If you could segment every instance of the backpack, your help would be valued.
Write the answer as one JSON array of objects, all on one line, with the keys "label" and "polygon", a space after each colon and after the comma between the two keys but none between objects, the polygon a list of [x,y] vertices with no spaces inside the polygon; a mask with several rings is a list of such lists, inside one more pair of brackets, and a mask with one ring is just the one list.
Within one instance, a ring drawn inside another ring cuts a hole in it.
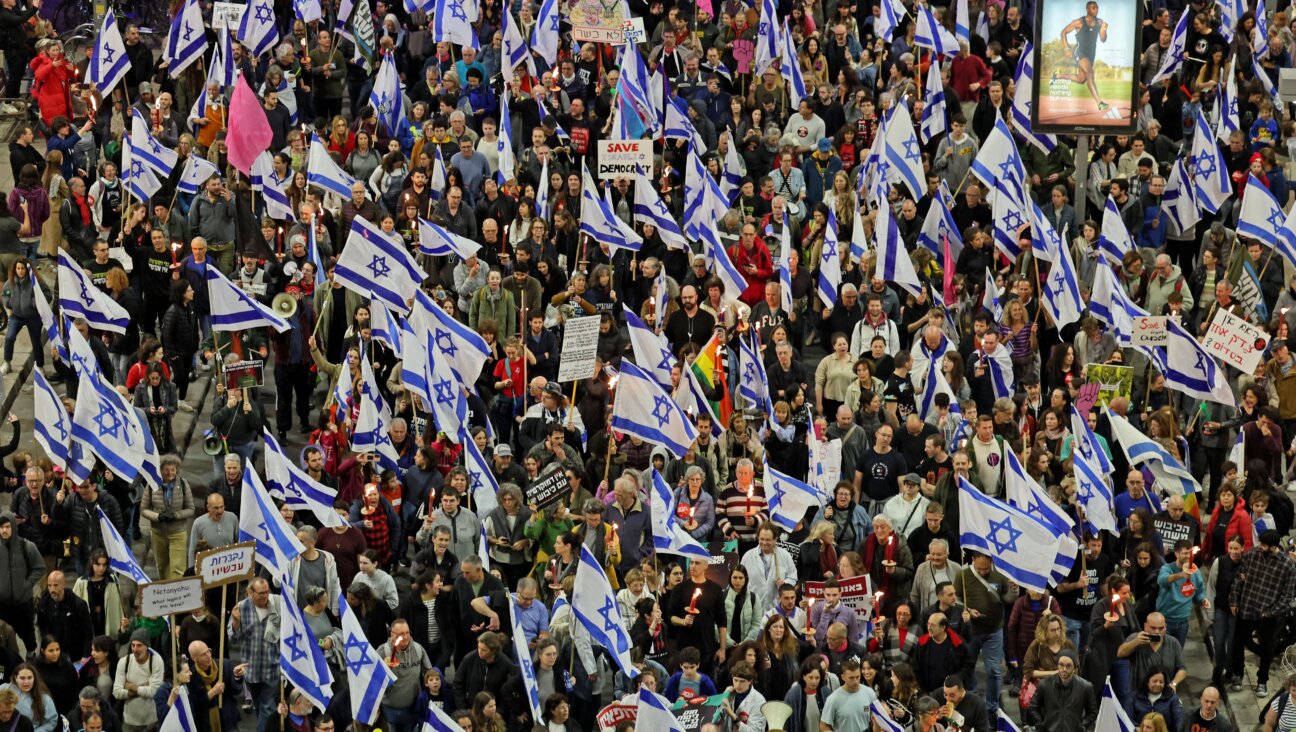
[{"label": "backpack", "polygon": [[394,215],[399,215],[399,206],[401,195],[404,189],[404,183],[408,173],[408,169],[402,169],[400,173],[395,173],[389,174],[387,186],[381,195],[381,202],[385,211]]}]

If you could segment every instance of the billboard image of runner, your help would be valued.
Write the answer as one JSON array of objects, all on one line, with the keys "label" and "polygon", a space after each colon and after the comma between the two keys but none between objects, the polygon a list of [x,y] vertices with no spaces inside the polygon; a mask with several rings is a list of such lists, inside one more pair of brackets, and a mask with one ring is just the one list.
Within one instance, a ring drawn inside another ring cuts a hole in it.
[{"label": "billboard image of runner", "polygon": [[1038,5],[1034,67],[1035,75],[1032,126],[1036,132],[1077,133],[1134,131],[1134,112],[1137,108],[1140,6],[1138,0],[1051,0]]}]

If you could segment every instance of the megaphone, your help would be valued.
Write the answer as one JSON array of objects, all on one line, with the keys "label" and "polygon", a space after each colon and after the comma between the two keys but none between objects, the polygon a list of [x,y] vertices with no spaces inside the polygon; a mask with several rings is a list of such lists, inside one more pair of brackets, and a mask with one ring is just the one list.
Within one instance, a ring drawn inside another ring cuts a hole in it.
[{"label": "megaphone", "polygon": [[298,306],[296,298],[286,292],[276,295],[272,300],[272,309],[279,315],[284,318],[291,318],[297,310]]},{"label": "megaphone", "polygon": [[204,453],[210,456],[215,456],[224,452],[224,441],[213,429],[209,429],[204,432],[203,449]]},{"label": "megaphone", "polygon": [[761,712],[766,718],[769,732],[780,732],[786,729],[786,723],[793,713],[793,708],[784,702],[774,701],[764,703],[761,707]]}]

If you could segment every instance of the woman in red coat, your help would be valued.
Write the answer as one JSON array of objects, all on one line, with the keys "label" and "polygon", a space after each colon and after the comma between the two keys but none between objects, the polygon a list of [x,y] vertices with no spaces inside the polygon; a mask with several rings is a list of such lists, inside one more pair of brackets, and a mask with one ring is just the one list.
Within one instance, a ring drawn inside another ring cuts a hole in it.
[{"label": "woman in red coat", "polygon": [[1218,489],[1217,503],[1202,533],[1202,547],[1201,556],[1196,560],[1202,565],[1206,564],[1218,553],[1223,554],[1228,541],[1235,536],[1240,537],[1245,550],[1252,549],[1254,532],[1244,499],[1237,495],[1237,487],[1232,484],[1224,484]]},{"label": "woman in red coat", "polygon": [[71,117],[70,96],[71,85],[77,77],[77,71],[72,61],[64,57],[61,44],[49,40],[30,63],[34,78],[32,93],[39,107],[43,121],[48,127],[55,118],[60,116]]}]

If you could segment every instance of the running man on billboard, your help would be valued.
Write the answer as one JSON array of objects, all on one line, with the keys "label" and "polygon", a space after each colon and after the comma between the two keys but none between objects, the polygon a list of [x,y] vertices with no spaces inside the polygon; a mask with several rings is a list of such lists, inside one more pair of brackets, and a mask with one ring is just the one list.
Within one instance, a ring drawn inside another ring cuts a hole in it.
[{"label": "running man on billboard", "polygon": [[[1097,42],[1107,42],[1108,23],[1098,17],[1098,2],[1091,0],[1086,4],[1086,15],[1074,20],[1063,28],[1060,39],[1065,52],[1076,60],[1077,72],[1071,74],[1055,71],[1052,75],[1052,80],[1063,79],[1087,86],[1093,99],[1097,101],[1099,111],[1106,111],[1110,106],[1101,99],[1094,76],[1094,62],[1097,51]],[[1075,46],[1068,42],[1068,37],[1073,31],[1075,34]]]}]

